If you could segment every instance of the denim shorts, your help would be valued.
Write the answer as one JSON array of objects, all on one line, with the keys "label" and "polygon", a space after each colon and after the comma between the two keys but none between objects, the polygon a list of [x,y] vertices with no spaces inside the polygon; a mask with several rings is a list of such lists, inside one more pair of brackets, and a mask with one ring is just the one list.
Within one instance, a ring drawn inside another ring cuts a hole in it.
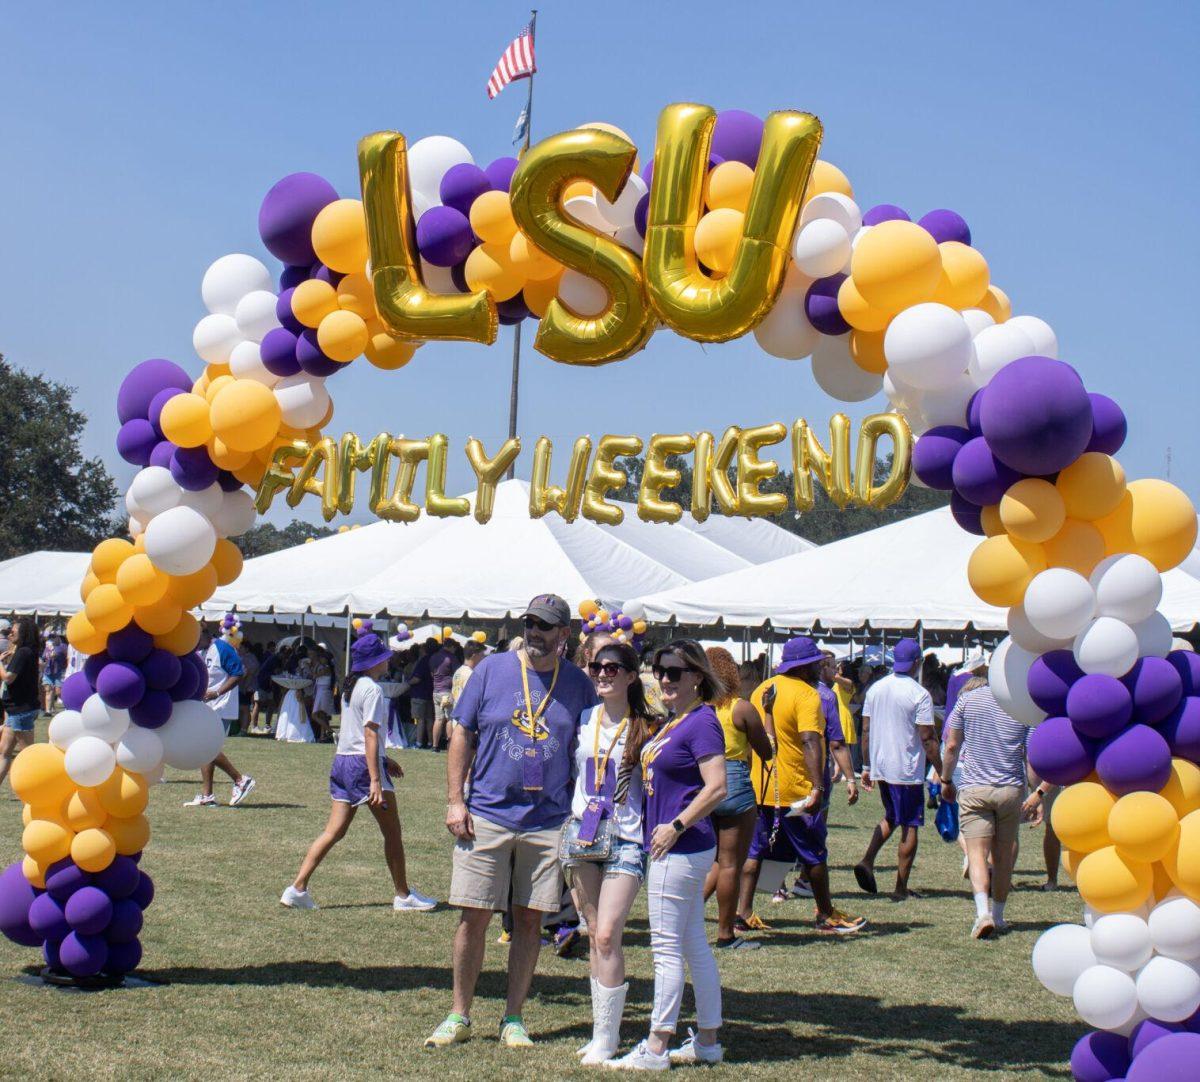
[{"label": "denim shorts", "polygon": [[37,709],[19,713],[9,713],[5,719],[4,723],[11,730],[15,732],[30,732],[34,730],[36,720],[38,716]]},{"label": "denim shorts", "polygon": [[641,843],[618,838],[614,843],[610,858],[603,862],[576,860],[563,861],[563,868],[568,869],[584,864],[594,864],[601,868],[604,879],[621,875],[627,875],[636,878],[639,883],[643,882],[645,877],[646,856]]},{"label": "denim shorts", "polygon": [[726,770],[727,793],[724,799],[711,814],[717,817],[736,817],[756,807],[756,800],[750,777],[749,763],[744,760],[726,760],[725,766]]}]

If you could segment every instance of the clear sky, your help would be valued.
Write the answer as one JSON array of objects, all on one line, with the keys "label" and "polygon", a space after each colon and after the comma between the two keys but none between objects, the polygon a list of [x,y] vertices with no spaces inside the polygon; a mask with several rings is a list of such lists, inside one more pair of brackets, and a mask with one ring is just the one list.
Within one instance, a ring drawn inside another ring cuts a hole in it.
[{"label": "clear sky", "polygon": [[[917,215],[941,205],[961,211],[1015,309],[1047,318],[1089,388],[1115,396],[1130,417],[1131,436],[1121,456],[1130,476],[1165,476],[1169,448],[1172,480],[1200,498],[1200,387],[1195,340],[1200,274],[1197,208],[1200,8],[1183,3],[837,4],[547,3],[539,11],[533,138],[598,119],[618,124],[648,153],[660,107],[685,100],[755,111],[798,107],[821,115],[826,133],[822,155],[847,171],[861,206],[895,201]],[[306,169],[326,175],[344,196],[358,195],[355,141],[375,129],[454,135],[483,163],[506,152],[525,93],[521,83],[489,102],[484,87],[495,59],[528,18],[526,7],[500,3],[291,3],[50,4],[9,8],[0,117],[0,348],[12,361],[75,384],[90,419],[84,445],[110,462],[124,483],[133,473],[114,452],[116,385],[133,362],[165,355],[198,372],[190,332],[202,314],[199,281],[210,261],[232,250],[267,256],[255,232],[258,202],[283,174]],[[673,432],[805,417],[822,424],[835,407],[813,382],[807,363],[775,360],[745,341],[707,348],[662,332],[635,358],[598,370],[572,370],[525,350],[520,430],[527,442],[548,433],[564,454],[578,434]],[[455,448],[473,434],[491,447],[507,433],[510,330],[493,347],[447,344],[424,347],[404,370],[383,374],[360,360],[329,384],[338,406],[330,431],[448,433]],[[456,454],[450,488],[467,488],[471,474]]]}]

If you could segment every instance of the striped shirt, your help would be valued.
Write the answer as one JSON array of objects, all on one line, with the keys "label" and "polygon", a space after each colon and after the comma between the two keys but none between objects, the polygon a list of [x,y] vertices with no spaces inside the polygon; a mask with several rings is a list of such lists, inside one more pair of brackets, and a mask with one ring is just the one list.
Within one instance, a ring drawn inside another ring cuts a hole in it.
[{"label": "striped shirt", "polygon": [[945,724],[946,730],[962,730],[964,735],[960,757],[962,786],[983,786],[1024,787],[1026,782],[1026,744],[1030,728],[1011,717],[999,706],[990,688],[984,686],[959,697]]}]

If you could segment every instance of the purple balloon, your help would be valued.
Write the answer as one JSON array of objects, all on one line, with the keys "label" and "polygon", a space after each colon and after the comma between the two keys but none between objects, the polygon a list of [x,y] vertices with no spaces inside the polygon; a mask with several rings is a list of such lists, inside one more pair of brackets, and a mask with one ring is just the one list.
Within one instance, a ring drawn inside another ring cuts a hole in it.
[{"label": "purple balloon", "polygon": [[726,160],[737,160],[753,168],[756,166],[764,127],[763,119],[742,110],[731,109],[718,112],[712,136],[711,150]]},{"label": "purple balloon", "polygon": [[89,656],[84,663],[83,672],[94,689],[100,673],[103,669],[112,659],[105,650],[97,654]]},{"label": "purple balloon", "polygon": [[969,401],[967,411],[968,429],[972,437],[983,435],[980,419],[980,412],[984,395],[986,388],[982,388],[973,393]]},{"label": "purple balloon", "polygon": [[135,862],[127,856],[117,854],[111,863],[104,869],[93,876],[94,885],[103,890],[114,903],[129,898],[136,888],[141,874]]},{"label": "purple balloon", "polygon": [[943,490],[953,489],[954,485],[952,476],[954,459],[961,447],[972,437],[967,429],[955,426],[942,425],[931,428],[919,437],[913,450],[913,469],[920,481],[931,488]]},{"label": "purple balloon", "polygon": [[260,344],[260,357],[265,368],[273,374],[282,378],[298,373],[301,368],[296,356],[297,335],[305,329],[301,326],[299,331],[295,333],[285,327],[274,328],[267,333]]},{"label": "purple balloon", "polygon": [[58,944],[50,941],[47,941],[42,944],[42,949],[43,957],[49,969],[55,972],[59,973],[63,972],[59,955]]},{"label": "purple balloon", "polygon": [[[278,296],[275,310],[277,318],[282,327],[291,333],[294,338],[304,331],[304,325],[295,317],[291,303],[295,288],[293,287],[285,290]],[[274,332],[274,328],[268,335]]]},{"label": "purple balloon", "polygon": [[281,293],[292,289],[309,277],[310,264],[285,266],[280,275],[279,282]]},{"label": "purple balloon", "polygon": [[1028,753],[1030,764],[1039,776],[1054,785],[1066,786],[1084,780],[1095,767],[1094,751],[1095,745],[1078,734],[1066,716],[1048,717],[1030,732],[1028,743]]},{"label": "purple balloon", "polygon": [[[428,262],[439,267],[450,267],[466,259],[474,246],[474,236],[466,214],[453,206],[434,206],[421,215],[416,227],[416,238],[419,251]],[[469,168],[478,170],[486,189],[486,179],[477,167],[463,163]]]},{"label": "purple balloon", "polygon": [[982,523],[982,508],[968,501],[957,492],[952,492],[950,500],[950,507],[952,515],[959,526],[967,532],[980,536],[987,536]]},{"label": "purple balloon", "polygon": [[1119,405],[1110,397],[1094,392],[1089,394],[1093,415],[1093,433],[1086,450],[1115,455],[1123,445],[1127,434],[1127,420]]},{"label": "purple balloon", "polygon": [[72,894],[64,909],[66,919],[72,930],[83,935],[98,935],[106,929],[112,916],[113,905],[107,894],[96,885],[84,887]]},{"label": "purple balloon", "polygon": [[139,882],[131,897],[143,911],[149,907],[154,897],[154,887],[151,878],[144,872],[140,872]]},{"label": "purple balloon", "polygon": [[301,369],[311,376],[320,377],[328,377],[341,369],[344,365],[334,361],[325,355],[319,345],[316,330],[306,328],[296,342],[296,358]]},{"label": "purple balloon", "polygon": [[646,234],[650,196],[649,191],[640,198],[635,210],[634,221],[635,227],[640,236],[644,238]]},{"label": "purple balloon", "polygon": [[187,372],[174,362],[164,359],[152,359],[140,363],[131,370],[122,382],[117,395],[118,418],[123,424],[135,418],[147,419],[151,402],[156,395],[165,388],[172,387],[185,391],[191,391],[193,382]]},{"label": "purple balloon", "polygon": [[471,204],[482,194],[492,189],[492,184],[485,171],[472,163],[458,163],[446,171],[439,184],[439,194],[442,204],[461,213],[464,217],[469,215]]},{"label": "purple balloon", "polygon": [[148,688],[159,690],[168,690],[177,682],[182,671],[182,664],[177,656],[166,650],[154,648],[141,661],[140,666]]},{"label": "purple balloon", "polygon": [[1137,1024],[1131,1032],[1128,1042],[1129,1052],[1135,1058],[1156,1040],[1174,1033],[1186,1031],[1184,1023],[1166,1022],[1155,1019],[1146,1019]]},{"label": "purple balloon", "polygon": [[111,921],[106,930],[106,938],[110,944],[131,942],[137,938],[143,926],[144,920],[141,908],[130,897],[114,903]]},{"label": "purple balloon", "polygon": [[503,325],[513,325],[528,317],[532,314],[524,302],[522,294],[518,292],[515,296],[504,301],[497,302],[498,321]]},{"label": "purple balloon", "polygon": [[170,719],[173,702],[172,695],[166,690],[149,689],[144,694],[141,700],[129,709],[131,722],[144,728],[153,729],[163,726]]},{"label": "purple balloon", "polygon": [[1128,1039],[1116,1033],[1105,1031],[1093,1031],[1086,1034],[1077,1041],[1070,1056],[1070,1065],[1073,1077],[1078,1082],[1107,1082],[1123,1078],[1131,1060]]},{"label": "purple balloon", "polygon": [[181,487],[189,491],[199,491],[207,488],[215,483],[219,470],[209,456],[207,450],[204,446],[193,448],[176,448],[172,455],[169,468],[172,477]]},{"label": "purple balloon", "polygon": [[110,661],[125,662],[136,664],[144,660],[153,649],[153,637],[134,622],[109,635],[106,650]]},{"label": "purple balloon", "polygon": [[107,943],[102,936],[71,932],[62,942],[59,948],[59,956],[62,967],[76,977],[91,976],[100,972],[107,960],[109,952]]},{"label": "purple balloon", "polygon": [[1167,659],[1156,657],[1143,657],[1138,660],[1133,667],[1121,680],[1131,693],[1137,722],[1154,725],[1166,718],[1176,709],[1184,695],[1183,683],[1177,670]]},{"label": "purple balloon", "polygon": [[109,945],[108,956],[103,968],[105,972],[118,976],[122,976],[136,969],[142,959],[142,947],[136,938],[128,942],[113,943]]},{"label": "purple balloon", "polygon": [[1165,737],[1158,731],[1146,725],[1134,724],[1104,743],[1096,757],[1096,769],[1102,782],[1109,791],[1119,797],[1135,791],[1159,791],[1169,779],[1171,770],[1171,750]]},{"label": "purple balloon", "polygon": [[452,282],[457,290],[461,293],[471,292],[467,284],[465,273],[465,262],[450,268]]},{"label": "purple balloon", "polygon": [[1200,763],[1200,696],[1186,696],[1170,715],[1156,727],[1167,741],[1172,754],[1195,763]]},{"label": "purple balloon", "polygon": [[242,482],[237,479],[230,471],[225,470],[221,470],[218,475],[218,483],[224,492],[232,492],[237,491],[243,487]]},{"label": "purple balloon", "polygon": [[311,277],[317,280],[325,282],[335,288],[345,276],[343,273],[335,271],[320,262],[313,264]]},{"label": "purple balloon", "polygon": [[986,439],[982,436],[969,439],[956,454],[952,469],[953,487],[967,500],[982,507],[998,503],[1009,487],[1022,478],[1019,473],[1002,462],[993,454]]},{"label": "purple balloon", "polygon": [[980,412],[983,432],[992,453],[1012,469],[1031,475],[1054,473],[1071,464],[1084,452],[1092,436],[1092,406],[1084,385],[1075,370],[1064,362],[1045,357],[1031,356],[1016,360],[998,371],[989,384]]},{"label": "purple balloon", "polygon": [[515,157],[507,156],[492,161],[484,170],[492,190],[506,191],[510,190],[512,177],[519,163]]},{"label": "purple balloon", "polygon": [[92,883],[95,877],[77,866],[68,857],[63,860],[55,863],[48,868],[45,879],[47,893],[63,905],[74,892]]},{"label": "purple balloon", "polygon": [[1059,716],[1067,714],[1067,699],[1072,686],[1085,675],[1077,664],[1071,650],[1061,649],[1047,652],[1035,659],[1028,673],[1027,688],[1035,703],[1050,716]]},{"label": "purple balloon", "polygon": [[162,440],[155,447],[150,457],[149,465],[156,466],[169,469],[172,458],[177,447],[174,443],[168,440]]},{"label": "purple balloon", "polygon": [[648,189],[652,186],[652,181],[654,169],[654,156],[652,153],[642,169],[641,176]]},{"label": "purple balloon", "polygon": [[141,418],[134,418],[122,424],[117,434],[116,447],[118,454],[126,461],[138,466],[146,466],[150,464],[150,458],[156,445],[160,439],[160,435],[151,422]]},{"label": "purple balloon", "polygon": [[811,325],[822,333],[833,336],[844,334],[850,330],[850,326],[843,318],[837,303],[838,290],[847,277],[843,274],[836,274],[814,281],[805,295],[805,311]]},{"label": "purple balloon", "polygon": [[967,245],[971,245],[971,234],[967,223],[957,212],[947,209],[938,209],[929,212],[918,220],[918,224],[935,238],[938,243],[953,241]]},{"label": "purple balloon", "polygon": [[180,676],[176,683],[168,690],[173,702],[177,702],[192,698],[198,691],[200,684],[200,679],[190,664],[183,664]]},{"label": "purple balloon", "polygon": [[29,913],[35,898],[35,891],[24,875],[21,860],[9,865],[0,875],[0,931],[12,941],[24,946],[39,946],[43,939],[29,926]]},{"label": "purple balloon", "polygon": [[1082,676],[1071,685],[1065,701],[1067,715],[1078,732],[1092,739],[1105,740],[1122,730],[1129,722],[1133,713],[1133,699],[1128,688],[1122,681],[1104,674],[1088,674]]},{"label": "purple balloon", "polygon": [[336,191],[329,182],[313,173],[300,172],[284,177],[269,190],[261,205],[258,218],[259,233],[266,247],[275,257],[288,264],[311,264],[316,257],[311,238],[312,225],[321,209],[338,198]]},{"label": "purple balloon", "polygon": [[60,690],[60,696],[65,708],[78,711],[94,691],[84,672],[78,671],[65,678]]},{"label": "purple balloon", "polygon": [[47,940],[57,944],[68,935],[71,930],[62,905],[49,893],[42,893],[35,897],[28,910],[28,923],[31,930],[42,940]]},{"label": "purple balloon", "polygon": [[1170,1034],[1152,1042],[1143,1052],[1134,1059],[1126,1075],[1126,1082],[1165,1082],[1171,1080],[1195,1079],[1200,1061],[1200,1034],[1187,1032]]},{"label": "purple balloon", "polygon": [[178,395],[184,392],[174,387],[169,387],[157,393],[151,401],[148,412],[148,420],[154,428],[158,438],[162,439],[161,424],[161,414],[165,404]]},{"label": "purple balloon", "polygon": [[1190,650],[1174,650],[1168,654],[1167,659],[1176,669],[1181,678],[1184,695],[1194,695],[1200,693],[1200,655]]},{"label": "purple balloon", "polygon": [[139,669],[131,663],[114,661],[106,665],[100,673],[96,684],[97,692],[106,705],[115,709],[129,709],[141,700],[146,690],[145,681]]},{"label": "purple balloon", "polygon": [[863,225],[872,226],[887,221],[895,220],[912,221],[908,213],[899,206],[885,203],[877,205],[871,208],[864,214],[862,219]]}]

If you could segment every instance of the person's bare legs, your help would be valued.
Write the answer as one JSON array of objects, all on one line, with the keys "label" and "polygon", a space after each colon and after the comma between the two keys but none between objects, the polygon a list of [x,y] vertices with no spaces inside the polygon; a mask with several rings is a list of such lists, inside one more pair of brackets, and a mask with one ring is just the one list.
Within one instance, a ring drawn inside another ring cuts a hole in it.
[{"label": "person's bare legs", "polygon": [[213,796],[214,767],[218,767],[231,778],[235,784],[242,782],[243,776],[232,764],[225,754],[221,753],[214,761],[201,767],[202,787],[202,794],[207,797]]},{"label": "person's bare legs", "polygon": [[874,871],[874,863],[881,848],[890,838],[894,829],[893,825],[883,818],[876,826],[866,851],[858,866],[866,868],[872,872]]},{"label": "person's bare legs", "polygon": [[590,974],[593,979],[599,979],[598,969],[599,955],[596,944],[596,931],[599,919],[598,912],[603,875],[600,867],[597,863],[585,862],[569,869],[568,875],[570,881],[572,898],[582,921],[587,927],[590,941],[589,964]]},{"label": "person's bare legs", "polygon": [[453,947],[453,1011],[468,1019],[484,957],[487,928],[492,916],[492,910],[469,907],[463,907],[460,914],[460,921],[456,929]]},{"label": "person's bare legs", "polygon": [[1043,856],[1047,877],[1046,888],[1056,887],[1058,882],[1058,876],[1061,853],[1061,843],[1054,831],[1047,813],[1044,825],[1044,833],[1042,846]]},{"label": "person's bare legs", "polygon": [[1012,877],[1019,849],[1019,840],[1015,840],[1011,845],[996,844],[992,848],[992,896],[995,902],[1005,903],[1011,889]]},{"label": "person's bare legs", "polygon": [[383,836],[385,856],[397,895],[406,896],[410,893],[406,873],[406,860],[402,837],[402,832],[394,792],[383,792],[384,805],[378,806],[367,805],[374,816]]},{"label": "person's bare legs", "polygon": [[817,910],[818,918],[823,919],[832,916],[834,909],[830,890],[827,864],[805,865],[808,875],[808,881],[813,893],[814,902]]},{"label": "person's bare legs", "polygon": [[342,839],[355,815],[357,808],[344,802],[333,802],[326,828],[311,844],[303,859],[293,885],[299,891],[306,891],[310,877],[336,843]]},{"label": "person's bare legs", "polygon": [[34,731],[14,731],[6,725],[0,730],[0,785],[9,774],[14,758],[34,742]]},{"label": "person's bare legs", "polygon": [[513,928],[508,960],[508,986],[505,1016],[520,1016],[531,985],[541,946],[541,927],[543,916],[541,911],[514,904],[512,908]]},{"label": "person's bare legs", "polygon": [[901,838],[897,853],[897,873],[894,897],[901,900],[909,895],[908,882],[918,848],[919,832],[915,826],[901,826]]},{"label": "person's bare legs", "polygon": [[739,887],[756,820],[756,812],[752,807],[740,816],[722,817],[716,821],[718,838],[717,858],[710,869],[705,885],[704,898],[708,899],[715,890],[717,896],[718,920],[718,940],[726,941],[734,937],[734,919],[738,912]]},{"label": "person's bare legs", "polygon": [[761,868],[761,861],[756,859],[747,859],[742,867],[737,911],[736,915],[745,920],[751,916],[753,911],[753,897],[757,886]]},{"label": "person's bare legs", "polygon": [[991,874],[988,860],[992,845],[992,837],[974,837],[965,839],[968,860],[970,884],[973,893],[988,893],[990,884]]},{"label": "person's bare legs", "polygon": [[632,875],[619,874],[602,878],[595,926],[589,923],[591,942],[592,974],[606,988],[616,988],[625,983],[625,964],[622,940],[627,917],[640,887],[640,881]]}]

